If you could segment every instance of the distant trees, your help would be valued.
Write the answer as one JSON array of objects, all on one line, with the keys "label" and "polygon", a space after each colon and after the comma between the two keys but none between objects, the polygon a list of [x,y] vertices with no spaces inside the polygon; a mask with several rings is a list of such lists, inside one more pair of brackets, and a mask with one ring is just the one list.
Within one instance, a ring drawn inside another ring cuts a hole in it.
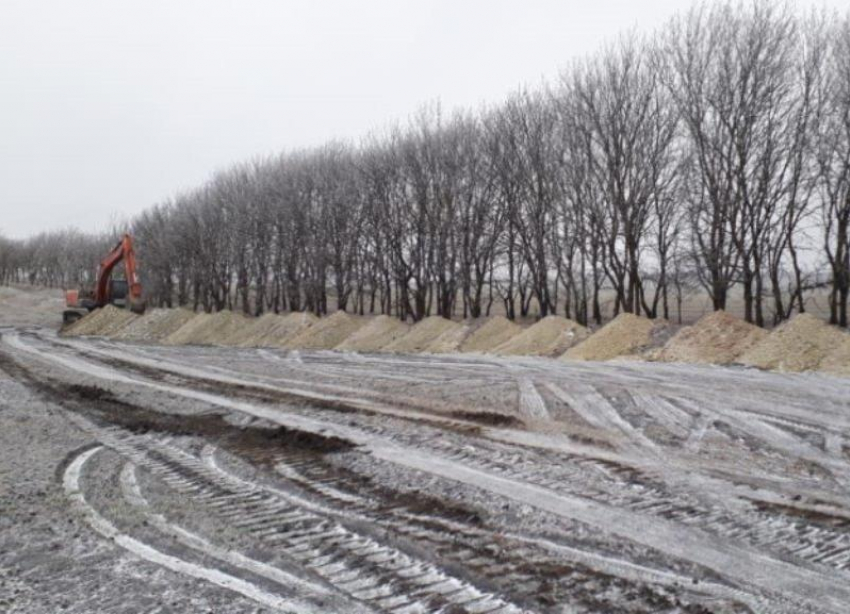
[{"label": "distant trees", "polygon": [[0,236],[0,284],[28,284],[59,288],[76,286],[92,282],[97,269],[97,264],[117,239],[113,234],[91,235],[75,230],[64,230],[42,233],[26,240],[12,240]]},{"label": "distant trees", "polygon": [[830,311],[832,323],[848,327],[848,297],[850,293],[850,18],[845,21],[829,32],[823,72],[819,81],[822,97],[815,122],[816,164],[817,191],[820,208],[820,227],[823,248],[831,275]]},{"label": "distant trees", "polygon": [[[402,318],[481,316],[498,303],[509,317],[561,313],[582,322],[600,322],[607,311],[680,319],[683,297],[701,286],[716,310],[728,307],[733,289],[744,297],[744,318],[762,326],[806,309],[805,292],[822,285],[829,286],[832,321],[847,327],[850,268],[850,21],[827,13],[801,18],[785,7],[760,2],[702,5],[677,17],[654,37],[625,36],[588,59],[569,65],[555,86],[517,92],[502,104],[478,112],[444,113],[437,104],[424,106],[409,122],[354,144],[340,142],[237,165],[218,173],[206,184],[142,212],[130,224],[137,240],[148,301],[160,305],[186,305],[203,310],[236,309],[252,314],[296,310],[394,314]],[[0,280],[62,285],[90,278],[103,239],[67,232],[20,242],[0,241]]]}]

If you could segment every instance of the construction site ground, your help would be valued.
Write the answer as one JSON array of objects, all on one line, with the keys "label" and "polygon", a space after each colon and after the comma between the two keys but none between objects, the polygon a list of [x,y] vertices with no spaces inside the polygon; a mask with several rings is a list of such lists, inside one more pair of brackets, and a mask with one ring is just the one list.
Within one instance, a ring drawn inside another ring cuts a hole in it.
[{"label": "construction site ground", "polygon": [[72,613],[290,613],[443,612],[447,614],[514,613],[845,613],[850,611],[850,380],[819,373],[779,374],[750,368],[644,362],[581,362],[528,357],[367,353],[251,348],[152,345],[92,337],[62,338],[48,310],[29,320],[3,318],[10,305],[0,307],[0,612],[35,614]]}]

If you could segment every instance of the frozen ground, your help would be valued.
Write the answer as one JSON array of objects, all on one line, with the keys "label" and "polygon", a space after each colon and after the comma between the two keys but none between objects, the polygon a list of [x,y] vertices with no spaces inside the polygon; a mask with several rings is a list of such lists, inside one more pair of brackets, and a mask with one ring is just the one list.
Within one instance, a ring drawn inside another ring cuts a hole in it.
[{"label": "frozen ground", "polygon": [[850,604],[850,383],[825,376],[769,374],[751,370],[636,363],[568,364],[550,360],[378,355],[130,345],[95,339],[60,340],[48,329],[5,328],[0,348],[0,610],[16,612],[261,612],[507,612],[847,613]]},{"label": "frozen ground", "polygon": [[66,305],[62,289],[49,289],[26,286],[0,286],[0,326],[36,327],[58,328],[62,322],[62,313]]}]

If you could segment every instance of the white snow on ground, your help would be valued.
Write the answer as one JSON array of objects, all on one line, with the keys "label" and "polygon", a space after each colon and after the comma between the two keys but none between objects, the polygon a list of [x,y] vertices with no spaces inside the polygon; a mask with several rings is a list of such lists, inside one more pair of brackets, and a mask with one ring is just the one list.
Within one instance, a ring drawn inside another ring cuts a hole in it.
[{"label": "white snow on ground", "polygon": [[[335,435],[357,443],[378,459],[480,488],[553,514],[595,526],[613,537],[637,542],[669,555],[702,565],[723,576],[736,579],[760,592],[782,595],[789,608],[774,611],[793,611],[794,605],[812,600],[826,611],[841,612],[850,599],[850,573],[788,563],[768,554],[741,547],[734,539],[723,539],[668,520],[561,493],[449,459],[427,450],[413,449],[335,421],[323,421],[201,391],[148,381],[82,359],[75,355],[40,349],[28,340],[12,335],[5,340],[12,346],[62,366],[103,379],[160,390],[248,414],[305,431]],[[600,392],[615,383],[632,388],[641,379],[635,369],[595,369],[594,383],[588,383],[588,366],[578,370],[531,361],[511,364],[511,371],[526,369],[520,380],[521,412],[533,412],[535,419],[545,419],[545,405],[537,392],[531,393],[529,376],[553,380],[546,387],[571,406],[580,415],[597,428],[618,431],[628,443],[621,451],[625,457],[657,472],[668,470],[670,483],[682,483],[682,475],[697,468],[692,463],[669,469],[672,457],[660,462],[659,444],[619,412],[613,396]],[[776,450],[816,464],[834,475],[848,470],[847,459],[833,456],[744,410],[728,392],[722,405],[716,393],[708,393],[696,398],[690,389],[684,410],[666,399],[684,389],[684,378],[705,373],[691,367],[680,370],[670,386],[663,386],[664,399],[658,397],[660,383],[654,383],[655,394],[639,389],[632,394],[636,405],[662,427],[680,431],[688,426],[690,413],[709,414]],[[390,412],[392,406],[383,402],[316,393],[305,384],[298,388],[282,387],[233,374],[228,376],[215,369],[139,357],[131,351],[96,349],[98,353],[147,366],[154,366],[185,375],[302,394],[305,398],[339,400]],[[788,405],[790,412],[776,405],[769,408],[774,416],[789,420],[799,419],[803,380],[790,387],[796,393]],[[686,450],[700,449],[710,425],[703,419],[696,438],[689,438]],[[496,439],[509,440],[504,429],[490,429]],[[807,424],[819,428],[820,417],[806,415]],[[833,398],[833,413],[841,413],[842,400]],[[839,488],[830,494],[833,501],[846,498]],[[740,385],[741,374],[733,371],[731,379]],[[65,347],[80,349],[86,344],[75,342]],[[833,438],[846,441],[841,433],[832,432]],[[304,354],[301,359],[309,365],[310,355]],[[666,367],[663,374],[669,377],[673,369]],[[534,433],[528,433],[527,442],[535,440]],[[831,449],[840,447],[834,440]]]},{"label": "white snow on ground", "polygon": [[103,448],[97,447],[88,450],[79,455],[70,463],[65,472],[63,482],[67,496],[87,519],[92,528],[106,538],[143,559],[150,561],[173,571],[197,578],[238,593],[260,604],[282,612],[288,611],[309,613],[317,610],[306,606],[303,602],[285,599],[272,594],[253,584],[213,568],[206,567],[168,555],[121,532],[93,508],[86,499],[80,488],[80,476],[86,463]]}]

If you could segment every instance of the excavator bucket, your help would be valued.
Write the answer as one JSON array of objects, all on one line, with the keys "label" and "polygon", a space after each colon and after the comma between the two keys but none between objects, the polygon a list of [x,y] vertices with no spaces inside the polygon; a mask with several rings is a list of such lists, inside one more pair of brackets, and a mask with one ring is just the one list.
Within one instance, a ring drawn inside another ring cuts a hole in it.
[{"label": "excavator bucket", "polygon": [[135,301],[131,299],[129,303],[129,307],[132,312],[141,315],[145,313],[146,309],[146,303],[141,300]]},{"label": "excavator bucket", "polygon": [[[142,297],[142,286],[138,281],[130,284],[129,289],[128,306],[132,312],[140,315],[144,313],[146,309],[146,304]],[[134,261],[132,265],[135,265]]]}]

